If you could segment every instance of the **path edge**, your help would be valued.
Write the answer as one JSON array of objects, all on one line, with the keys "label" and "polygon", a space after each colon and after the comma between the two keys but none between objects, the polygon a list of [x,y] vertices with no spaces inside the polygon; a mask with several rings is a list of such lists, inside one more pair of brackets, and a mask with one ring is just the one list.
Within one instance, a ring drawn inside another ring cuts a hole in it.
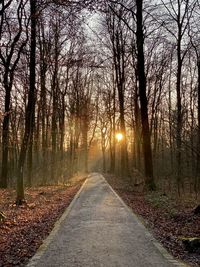
[{"label": "path edge", "polygon": [[35,254],[33,256],[25,266],[28,267],[33,267],[37,266],[37,262],[38,262],[45,252],[47,248],[50,244],[59,230],[62,223],[67,217],[68,216],[76,201],[80,196],[81,192],[82,192],[84,187],[88,180],[88,176],[86,179],[79,190],[76,194],[71,202],[59,219],[56,221],[52,230],[49,234],[44,240],[43,242],[37,250]]},{"label": "path edge", "polygon": [[118,194],[111,186],[103,175],[101,175],[103,179],[108,185],[111,190],[123,205],[130,213],[131,211],[132,216],[137,220],[138,224],[139,224],[143,227],[145,235],[151,239],[151,241],[165,259],[169,262],[175,266],[180,267],[189,267],[191,266],[185,263],[180,260],[176,259],[173,255],[168,252],[166,248],[153,236],[145,225],[141,218],[128,206]]}]

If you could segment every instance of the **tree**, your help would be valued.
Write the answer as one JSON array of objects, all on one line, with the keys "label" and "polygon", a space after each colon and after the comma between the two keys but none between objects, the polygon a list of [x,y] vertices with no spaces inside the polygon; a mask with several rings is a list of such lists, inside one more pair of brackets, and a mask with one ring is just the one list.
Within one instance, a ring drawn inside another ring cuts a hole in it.
[{"label": "tree", "polygon": [[[190,40],[196,58],[197,74],[197,83],[196,87],[197,91],[197,139],[196,168],[196,177],[194,187],[195,185],[195,190],[196,194],[198,192],[198,188],[200,185],[200,159],[200,55],[199,34],[198,36],[200,29],[199,18],[199,14],[194,12],[193,15],[191,22],[188,29]],[[198,8],[200,7],[200,3],[199,2],[197,6]],[[190,11],[187,12],[189,12],[188,16],[190,16]]]},{"label": "tree", "polygon": [[139,93],[141,109],[142,136],[143,138],[143,147],[144,161],[145,169],[146,183],[149,189],[155,189],[155,185],[153,173],[153,162],[152,158],[151,139],[149,127],[148,112],[148,106],[146,92],[146,81],[144,61],[144,44],[143,21],[143,1],[139,0],[136,0],[136,20],[137,28],[136,32],[137,52],[137,70],[139,86]]},{"label": "tree", "polygon": [[[25,9],[26,1],[23,0],[19,1],[8,1],[6,4],[5,1],[1,1],[1,8],[0,12],[1,16],[0,27],[0,38],[1,42],[0,57],[1,63],[3,70],[3,86],[5,91],[4,114],[3,122],[2,139],[2,167],[1,172],[0,187],[6,188],[8,181],[8,172],[9,132],[9,127],[11,110],[10,108],[11,96],[11,92],[13,84],[14,76],[17,65],[20,59],[20,56],[23,50],[26,45],[28,37],[26,30],[28,22],[26,16]],[[13,18],[9,16],[16,16],[16,20],[13,21]],[[24,32],[24,25],[25,27],[25,35]],[[16,12],[13,11],[16,10]]]},{"label": "tree", "polygon": [[[169,34],[175,39],[176,45],[177,68],[176,73],[176,87],[177,109],[177,116],[176,139],[176,147],[177,169],[177,174],[178,194],[180,195],[181,171],[181,160],[182,138],[183,117],[182,110],[182,99],[181,88],[182,74],[183,62],[185,57],[188,50],[187,48],[187,44],[185,44],[185,48],[183,48],[183,41],[186,42],[188,41],[183,39],[187,31],[189,21],[193,13],[193,9],[195,8],[195,1],[185,0],[187,1],[182,1],[178,0],[174,2],[174,1],[170,0],[166,2],[162,0],[163,5],[167,13],[165,19],[162,24]],[[173,28],[174,24],[170,27],[172,20],[175,24],[175,31]]]},{"label": "tree", "polygon": [[109,32],[112,48],[114,70],[115,72],[115,81],[118,94],[119,107],[120,121],[120,130],[123,135],[123,138],[121,146],[121,175],[125,175],[129,174],[129,166],[128,162],[127,143],[126,133],[125,116],[125,95],[126,73],[126,39],[127,35],[124,33],[126,29],[122,19],[124,11],[122,7],[117,8],[116,4],[112,4],[108,6],[107,22],[108,32]]},{"label": "tree", "polygon": [[30,9],[31,29],[31,33],[30,40],[31,38],[30,53],[30,61],[29,65],[30,69],[30,79],[28,95],[28,101],[26,109],[25,125],[25,129],[21,147],[18,163],[17,178],[17,197],[16,202],[19,206],[23,203],[24,199],[24,190],[23,179],[24,165],[29,142],[33,129],[33,125],[35,108],[35,81],[36,77],[35,73],[36,59],[36,34],[37,8],[37,4],[35,0],[30,0]]}]

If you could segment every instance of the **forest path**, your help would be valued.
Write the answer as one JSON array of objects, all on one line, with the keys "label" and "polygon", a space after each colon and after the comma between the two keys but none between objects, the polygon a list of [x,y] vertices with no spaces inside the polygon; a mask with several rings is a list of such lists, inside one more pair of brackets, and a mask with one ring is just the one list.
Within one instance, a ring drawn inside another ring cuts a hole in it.
[{"label": "forest path", "polygon": [[131,267],[152,267],[186,266],[172,258],[151,235],[148,231],[133,213],[129,209],[119,197],[112,189],[101,174],[93,173],[88,178],[70,205],[61,218],[56,224],[52,232],[29,263],[27,267],[54,267],[56,266],[61,267],[65,266],[70,267]]}]

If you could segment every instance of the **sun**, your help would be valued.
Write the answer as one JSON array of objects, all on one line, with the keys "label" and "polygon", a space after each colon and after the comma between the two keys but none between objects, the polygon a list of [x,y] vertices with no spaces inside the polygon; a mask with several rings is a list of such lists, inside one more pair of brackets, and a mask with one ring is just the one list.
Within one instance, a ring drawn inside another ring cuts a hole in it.
[{"label": "sun", "polygon": [[123,134],[121,133],[117,133],[116,136],[116,138],[118,142],[122,140],[123,138]]}]

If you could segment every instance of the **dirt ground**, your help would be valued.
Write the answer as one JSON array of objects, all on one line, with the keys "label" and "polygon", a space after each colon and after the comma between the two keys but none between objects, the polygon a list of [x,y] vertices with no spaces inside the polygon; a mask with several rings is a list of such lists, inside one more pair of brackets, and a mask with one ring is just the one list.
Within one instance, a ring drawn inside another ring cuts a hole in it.
[{"label": "dirt ground", "polygon": [[16,195],[14,190],[4,190],[0,189],[0,210],[5,215],[5,219],[0,222],[0,266],[6,267],[15,266],[23,266],[27,263],[29,258],[31,258],[42,243],[42,242],[48,235],[52,229],[55,223],[62,214],[73,198],[81,186],[84,180],[83,176],[71,179],[67,185],[53,186],[46,186],[26,189],[25,192],[26,203],[21,206],[17,206],[14,204]]},{"label": "dirt ground", "polygon": [[[19,207],[14,204],[16,195],[14,190],[4,190],[0,189],[0,211],[4,213],[6,217],[0,224],[0,266],[8,267],[13,266],[24,266],[37,250],[52,229],[55,223],[65,210],[84,181],[85,177],[74,177],[67,185],[53,186],[48,186],[26,189],[25,193],[26,203]],[[200,250],[192,253],[186,250],[181,239],[183,237],[200,237],[200,215],[195,215],[193,211],[198,202],[193,199],[185,198],[184,201],[178,202],[169,195],[158,191],[151,193],[136,192],[134,188],[115,177],[116,176],[106,175],[107,180],[118,193],[129,207],[134,211],[153,234],[163,245],[171,253],[177,258],[195,267],[200,266]]]},{"label": "dirt ground", "polygon": [[190,265],[195,267],[200,266],[200,249],[194,252],[188,252],[185,247],[182,241],[182,238],[196,237],[200,238],[200,214],[196,215],[194,213],[194,209],[199,203],[194,196],[184,198],[177,201],[173,194],[169,194],[158,191],[149,193],[147,192],[137,192],[137,188],[132,187],[127,181],[127,183],[112,175],[105,175],[107,180],[114,189],[121,197],[124,201],[138,216],[150,231],[163,245],[172,255]]}]

